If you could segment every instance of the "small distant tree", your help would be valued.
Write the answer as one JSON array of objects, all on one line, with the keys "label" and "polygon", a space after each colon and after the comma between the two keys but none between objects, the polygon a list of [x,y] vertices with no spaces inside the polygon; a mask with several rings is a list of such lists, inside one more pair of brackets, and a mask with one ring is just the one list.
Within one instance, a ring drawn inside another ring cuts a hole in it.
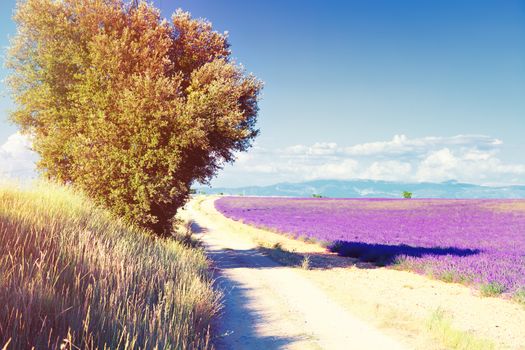
[{"label": "small distant tree", "polygon": [[312,194],[312,197],[315,198],[322,198],[324,197],[320,194]]},{"label": "small distant tree", "polygon": [[160,11],[150,4],[142,1],[127,3],[122,0],[26,0],[19,2],[14,18],[19,28],[10,50],[8,65],[12,70],[10,82],[17,108],[10,117],[33,137],[33,148],[42,156],[38,166],[46,177],[78,187],[117,214],[162,234],[170,233],[172,219],[177,209],[186,202],[192,182],[208,183],[225,162],[234,162],[234,152],[247,150],[258,133],[255,126],[258,109],[258,97],[262,83],[231,61],[227,35],[213,31],[211,24],[204,20],[192,18],[188,12],[177,11],[170,22],[161,18]]},{"label": "small distant tree", "polygon": [[407,199],[411,199],[412,197],[412,192],[406,191],[404,191],[403,194],[403,198]]}]

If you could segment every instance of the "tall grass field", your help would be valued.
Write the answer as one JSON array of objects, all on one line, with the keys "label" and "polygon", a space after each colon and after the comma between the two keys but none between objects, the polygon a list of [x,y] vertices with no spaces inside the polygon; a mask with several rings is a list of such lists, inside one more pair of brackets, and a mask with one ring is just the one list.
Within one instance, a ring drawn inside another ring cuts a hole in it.
[{"label": "tall grass field", "polygon": [[0,349],[203,349],[210,348],[209,326],[212,317],[219,311],[219,295],[213,290],[206,258],[202,251],[184,246],[173,240],[156,238],[141,230],[117,219],[104,210],[97,207],[86,198],[70,189],[51,184],[39,183],[25,188],[0,183]]}]

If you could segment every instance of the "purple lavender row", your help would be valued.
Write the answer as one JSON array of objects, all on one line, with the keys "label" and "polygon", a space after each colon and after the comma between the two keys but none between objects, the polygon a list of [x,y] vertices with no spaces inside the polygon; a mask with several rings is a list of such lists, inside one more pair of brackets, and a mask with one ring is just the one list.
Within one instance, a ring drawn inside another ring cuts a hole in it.
[{"label": "purple lavender row", "polygon": [[444,278],[478,284],[496,284],[502,287],[504,292],[513,293],[525,287],[525,200],[506,200],[390,199],[325,199],[242,197],[224,197],[216,201],[216,208],[227,217],[252,225],[324,242],[333,250],[342,255],[354,257],[381,265],[393,265]]}]

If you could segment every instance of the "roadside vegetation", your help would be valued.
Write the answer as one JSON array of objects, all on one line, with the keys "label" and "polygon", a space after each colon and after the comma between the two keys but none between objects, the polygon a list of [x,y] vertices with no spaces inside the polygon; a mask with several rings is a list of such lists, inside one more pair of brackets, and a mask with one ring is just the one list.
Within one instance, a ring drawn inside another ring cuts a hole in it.
[{"label": "roadside vegetation", "polygon": [[99,208],[84,196],[68,188],[46,183],[39,183],[31,187],[19,188],[10,184],[0,185],[0,349],[101,349],[210,349],[210,320],[218,312],[220,295],[213,290],[208,270],[208,262],[203,252],[171,239],[159,238],[142,229],[124,222],[106,210]]},{"label": "roadside vegetation", "polygon": [[486,339],[481,339],[473,335],[468,332],[459,330],[454,328],[450,318],[443,309],[437,308],[432,314],[427,324],[428,329],[435,338],[437,340],[449,349],[468,350],[491,350],[495,349],[494,343]]}]

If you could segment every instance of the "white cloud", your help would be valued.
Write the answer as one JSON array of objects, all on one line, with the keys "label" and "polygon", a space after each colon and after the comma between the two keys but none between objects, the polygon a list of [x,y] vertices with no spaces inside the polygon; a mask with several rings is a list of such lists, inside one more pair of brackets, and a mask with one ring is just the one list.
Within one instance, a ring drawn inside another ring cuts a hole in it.
[{"label": "white cloud", "polygon": [[357,174],[359,163],[352,159],[345,159],[340,161],[323,163],[318,165],[312,164],[308,164],[304,163],[298,168],[291,170],[299,170],[303,174],[306,179],[311,180],[320,178],[343,179],[347,179],[349,174]]},{"label": "white cloud", "polygon": [[21,180],[33,178],[36,176],[35,167],[35,162],[38,158],[35,152],[31,151],[31,141],[25,136],[18,132],[9,136],[5,143],[0,146],[0,177],[6,178],[23,179]]},{"label": "white cloud", "polygon": [[[503,141],[488,136],[480,135],[461,135],[450,137],[428,137],[412,139],[404,135],[397,135],[388,141],[384,141],[342,146],[332,142],[315,143],[311,145],[295,145],[279,149],[255,147],[247,153],[240,153],[235,164],[226,168],[213,183],[218,186],[260,185],[281,182],[297,182],[316,179],[367,179],[412,182],[439,182],[449,180],[471,183],[493,185],[498,184],[525,184],[525,164],[512,164],[503,161],[497,156]],[[0,177],[23,179],[30,179],[36,177],[35,164],[38,157],[30,148],[32,143],[26,136],[16,133],[9,137],[5,143],[0,146]]]},{"label": "white cloud", "polygon": [[362,172],[361,177],[364,178],[376,180],[381,180],[394,181],[409,177],[410,177],[412,169],[412,165],[410,163],[393,160],[389,160],[385,161],[375,161]]},{"label": "white cloud", "polygon": [[217,186],[237,186],[255,184],[263,185],[285,181],[294,182],[316,179],[368,179],[394,181],[427,182],[439,182],[449,180],[488,185],[511,184],[525,184],[525,164],[507,164],[497,157],[503,141],[484,135],[460,135],[449,137],[436,137],[410,138],[404,135],[395,135],[391,140],[344,146],[331,142],[317,143],[310,145],[295,145],[279,149],[266,149],[259,147],[252,149],[248,155],[240,155],[240,162],[226,168],[213,183]]},{"label": "white cloud", "polygon": [[430,154],[420,162],[416,175],[416,180],[421,181],[437,182],[448,180],[458,180],[472,183],[483,184],[525,184],[525,165],[521,164],[506,164],[498,158],[495,150],[480,151],[480,150],[453,151],[447,148],[434,152]]},{"label": "white cloud", "polygon": [[432,152],[420,162],[416,175],[416,178],[421,181],[437,182],[447,180],[455,180],[457,175],[456,171],[460,163],[460,159],[453,155],[449,148],[444,148],[434,152]]},{"label": "white cloud", "polygon": [[439,149],[444,147],[467,148],[475,147],[479,149],[490,149],[498,145],[503,144],[501,140],[482,135],[459,135],[451,137],[428,137],[411,139],[404,135],[395,135],[392,140],[388,141],[366,143],[344,148],[344,152],[351,156],[368,156],[372,155],[377,156],[408,155],[416,155],[428,152],[431,149]]}]

